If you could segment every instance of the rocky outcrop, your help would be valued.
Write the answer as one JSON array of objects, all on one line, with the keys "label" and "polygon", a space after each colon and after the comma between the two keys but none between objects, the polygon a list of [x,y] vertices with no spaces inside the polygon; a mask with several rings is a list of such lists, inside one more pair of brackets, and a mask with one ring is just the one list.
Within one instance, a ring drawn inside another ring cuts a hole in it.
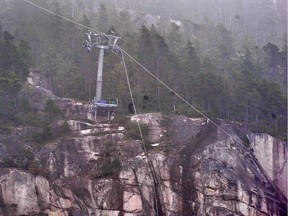
[{"label": "rocky outcrop", "polygon": [[27,77],[27,81],[30,85],[34,86],[38,86],[42,87],[46,89],[48,89],[48,81],[47,77],[44,77],[39,70],[32,70],[33,71],[30,71],[28,79]]},{"label": "rocky outcrop", "polygon": [[84,104],[80,102],[67,98],[61,98],[53,94],[53,92],[45,88],[46,83],[46,79],[42,77],[39,73],[35,72],[31,72],[28,81],[20,92],[19,96],[22,100],[26,100],[31,107],[35,112],[44,111],[46,103],[48,99],[52,99],[55,103],[61,110],[64,116],[69,119],[86,119],[88,110],[89,109],[88,104]]},{"label": "rocky outcrop", "polygon": [[[14,168],[0,168],[0,187],[1,191],[0,202],[1,215],[77,215],[142,216],[159,215],[163,216],[196,215],[287,215],[286,200],[282,192],[286,190],[282,186],[287,180],[284,176],[285,164],[287,160],[287,144],[267,135],[258,135],[244,132],[240,126],[217,119],[212,122],[201,118],[195,119],[179,116],[166,116],[159,113],[148,113],[131,117],[132,121],[148,125],[149,130],[143,137],[151,143],[142,145],[142,141],[134,138],[130,134],[126,125],[112,124],[89,123],[78,120],[67,120],[71,131],[70,135],[46,144],[38,150],[33,150],[42,172],[33,174]],[[13,144],[13,139],[4,138],[2,133],[1,143],[3,148]],[[6,150],[5,155],[10,153]]]},{"label": "rocky outcrop", "polygon": [[251,146],[254,151],[254,155],[261,165],[271,180],[272,180],[285,196],[287,199],[287,189],[288,191],[287,184],[287,143],[281,140],[275,138],[267,134],[256,134],[251,137],[252,141]]},{"label": "rocky outcrop", "polygon": [[68,199],[63,198],[56,195],[56,194],[49,184],[48,180],[41,176],[35,176],[29,173],[15,169],[1,169],[0,176],[0,186],[1,192],[0,196],[1,210],[1,215],[38,215],[41,213],[48,215],[59,215],[63,216],[68,214],[67,210],[73,206],[73,203]]}]

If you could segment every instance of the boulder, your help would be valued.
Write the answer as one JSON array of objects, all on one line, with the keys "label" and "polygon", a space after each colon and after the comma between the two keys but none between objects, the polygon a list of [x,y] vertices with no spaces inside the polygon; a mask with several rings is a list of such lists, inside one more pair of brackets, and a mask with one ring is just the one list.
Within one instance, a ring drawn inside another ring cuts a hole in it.
[{"label": "boulder", "polygon": [[[43,176],[36,176],[25,171],[14,168],[0,168],[0,187],[1,191],[0,204],[0,214],[7,215],[35,215],[39,214],[54,215],[108,215],[112,216],[121,215],[129,216],[158,215],[176,216],[181,215],[287,215],[287,210],[284,184],[287,180],[284,169],[287,159],[287,152],[286,143],[268,135],[248,133],[241,129],[239,125],[218,119],[208,121],[201,118],[190,118],[174,115],[168,116],[158,113],[132,115],[131,120],[148,125],[148,132],[149,140],[160,144],[152,147],[145,152],[141,141],[125,135],[125,125],[111,124],[88,123],[80,120],[68,120],[68,124],[73,133],[69,136],[48,143],[39,150],[34,152],[42,170]],[[8,133],[4,131],[0,136],[4,154],[9,155],[20,146],[15,137],[26,137],[28,129],[14,129]]]}]

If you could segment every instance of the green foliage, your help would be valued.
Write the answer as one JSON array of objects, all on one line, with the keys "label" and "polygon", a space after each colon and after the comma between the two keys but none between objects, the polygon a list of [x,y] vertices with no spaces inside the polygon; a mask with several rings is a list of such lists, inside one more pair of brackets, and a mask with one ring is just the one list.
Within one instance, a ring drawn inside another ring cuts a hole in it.
[{"label": "green foliage", "polygon": [[[193,109],[187,105],[178,105],[175,111],[176,114],[184,115],[188,117],[192,117],[196,118],[198,117],[202,117],[202,115],[194,109]],[[199,106],[200,105],[195,104],[194,103],[194,107],[202,113],[208,114]]]},{"label": "green foliage", "polygon": [[[175,96],[169,95],[172,89],[201,111],[209,116],[244,122],[248,130],[250,128],[257,132],[268,132],[281,137],[285,137],[287,126],[287,111],[285,95],[287,86],[287,42],[282,43],[277,39],[281,37],[283,22],[276,18],[286,14],[281,10],[275,10],[275,6],[281,8],[280,1],[273,6],[271,1],[261,2],[257,0],[251,4],[250,10],[241,10],[247,7],[245,2],[238,1],[234,3],[238,11],[224,10],[231,6],[211,0],[211,8],[219,8],[220,11],[212,12],[207,6],[207,1],[198,1],[195,7],[195,0],[188,2],[175,4],[172,10],[157,0],[143,5],[142,1],[129,2],[129,7],[140,8],[148,15],[148,9],[162,8],[159,12],[160,17],[154,25],[148,26],[143,14],[134,15],[123,9],[119,9],[119,5],[126,5],[123,0],[92,4],[90,1],[75,5],[78,9],[73,19],[104,32],[115,27],[113,31],[120,35],[119,45],[136,59],[155,76],[170,87],[169,91],[135,64],[127,58],[126,62],[133,94],[138,112],[172,112],[176,106],[176,113],[192,116],[198,116],[197,112],[186,106]],[[84,39],[83,28],[63,21],[57,16],[42,16],[38,8],[29,7],[23,3],[17,3],[13,1],[0,9],[4,13],[3,22],[18,33],[16,38],[8,32],[0,32],[0,121],[5,123],[17,120],[22,124],[29,121],[33,111],[22,102],[23,110],[19,113],[19,102],[16,95],[27,75],[31,60],[48,80],[48,88],[58,96],[84,100],[90,100],[94,97],[96,82],[95,70],[97,66],[98,52],[94,51],[87,55],[78,47]],[[109,50],[105,51],[103,82],[103,92],[104,96],[119,98],[118,113],[127,114],[127,106],[131,103],[122,64]],[[65,1],[45,1],[37,3],[44,7],[67,17],[71,17],[70,4]],[[50,121],[62,114],[49,100],[45,109]],[[174,22],[169,23],[163,18],[173,14],[181,21],[181,26]],[[139,139],[137,127],[131,125],[131,136]],[[23,41],[16,41],[19,35],[28,41],[31,48]],[[260,18],[254,22],[247,22],[257,13]],[[255,29],[255,22],[264,27]],[[143,96],[149,96],[149,100],[143,100]],[[96,12],[92,10],[97,4],[98,8]],[[261,7],[265,13],[258,13]],[[33,59],[31,59],[31,50],[33,50]],[[277,83],[269,82],[274,79]],[[223,12],[222,16],[217,16]]]},{"label": "green foliage", "polygon": [[41,127],[46,123],[46,119],[44,115],[43,114],[39,112],[35,112],[32,108],[28,100],[24,98],[21,98],[20,100],[19,107],[16,114],[15,115],[15,121],[16,125],[27,126],[32,126]]},{"label": "green foliage", "polygon": [[105,32],[109,29],[108,24],[108,18],[109,20],[106,8],[104,4],[100,4],[100,7],[98,11],[98,18],[97,20],[98,24],[97,22],[100,31]]},{"label": "green foliage", "polygon": [[32,152],[28,149],[20,149],[20,151],[16,154],[3,159],[3,160],[0,165],[0,167],[4,168],[15,167],[20,168],[26,170],[31,173],[36,175],[39,174],[39,173],[41,169],[38,161],[35,160],[33,152]]},{"label": "green foliage", "polygon": [[108,176],[114,175],[118,174],[121,167],[122,166],[120,160],[116,158],[106,157],[102,163],[101,163],[99,176],[103,177]]},{"label": "green foliage", "polygon": [[247,136],[242,134],[243,135],[239,135],[239,137],[242,141],[243,144],[248,148],[252,147],[249,145],[251,144],[249,138],[248,140]]},{"label": "green foliage", "polygon": [[44,110],[45,114],[46,112],[48,116],[48,122],[50,122],[60,116],[62,116],[62,112],[56,104],[50,97],[46,102]]},{"label": "green foliage", "polygon": [[172,119],[172,117],[167,115],[163,115],[162,120],[160,122],[161,127],[169,128],[168,127],[170,126]]},{"label": "green foliage", "polygon": [[[41,132],[37,132],[33,134],[32,134],[31,138],[32,137],[31,141],[37,143],[40,147],[48,143],[57,139],[60,139],[67,136],[67,135],[71,134],[71,131],[68,123],[66,121],[61,125],[52,129],[47,122],[44,122],[41,126]],[[39,124],[38,126],[40,126]]]},{"label": "green foliage", "polygon": [[116,148],[113,142],[111,141],[106,141],[108,142],[104,143],[105,147],[105,150],[98,170],[96,171],[92,171],[91,175],[95,178],[110,176],[117,176],[119,173],[120,169],[122,165],[120,160],[117,158],[117,154],[115,157],[115,152]]},{"label": "green foliage", "polygon": [[33,141],[40,145],[46,144],[47,142],[52,141],[54,137],[52,131],[52,129],[47,125],[45,125],[44,127],[43,125],[42,132],[38,133],[36,133],[32,135]]},{"label": "green foliage", "polygon": [[14,116],[17,110],[17,94],[20,90],[21,86],[26,79],[29,73],[29,67],[31,62],[31,58],[29,50],[30,49],[26,42],[25,43],[22,39],[18,45],[15,41],[15,37],[5,30],[3,33],[0,27],[0,123],[5,123],[14,120]]},{"label": "green foliage", "polygon": [[61,114],[61,110],[59,108],[51,98],[49,98],[46,102],[44,110],[44,112],[46,112],[50,114],[57,115]]},{"label": "green foliage", "polygon": [[28,160],[30,161],[34,160],[34,154],[28,149],[24,149],[21,154]]},{"label": "green foliage", "polygon": [[24,82],[29,74],[29,67],[31,63],[31,59],[30,48],[26,42],[22,40],[19,43],[17,47],[17,45],[14,41],[15,37],[8,32],[4,30],[3,35],[3,36],[0,40],[0,67],[3,72],[11,73],[13,70],[13,72],[18,79]]},{"label": "green foliage", "polygon": [[2,163],[1,164],[2,169],[3,168],[16,167],[17,167],[17,166],[13,160],[13,158],[11,157],[6,157],[8,158],[4,158]]},{"label": "green foliage", "polygon": [[[151,145],[149,141],[148,142],[148,138],[149,126],[146,124],[140,123],[138,127],[138,122],[129,121],[125,126],[126,131],[125,136],[128,138],[140,140],[144,142],[145,143],[143,143],[146,149],[150,149],[151,147]],[[139,127],[140,126],[143,137],[143,141],[142,139]]]},{"label": "green foliage", "polygon": [[16,125],[27,126],[33,126],[40,127],[46,123],[47,123],[47,121],[44,115],[42,115],[39,113],[33,113],[32,111],[27,113],[23,112],[19,112],[15,114],[15,121]]},{"label": "green foliage", "polygon": [[[138,123],[131,121],[129,121],[126,126],[125,129],[126,127],[126,134],[125,134],[127,138],[140,139],[141,141],[141,135],[139,130]],[[141,129],[142,133],[142,134],[144,138],[148,136],[149,129],[148,125],[140,123],[139,125]]]},{"label": "green foliage", "polygon": [[66,120],[63,125],[61,125],[57,131],[58,136],[62,137],[70,134],[71,132],[69,125]]},{"label": "green foliage", "polygon": [[124,125],[128,124],[129,120],[130,120],[125,113],[123,116],[123,114],[119,114],[117,115],[116,115],[114,120],[113,121],[118,124],[120,125]]},{"label": "green foliage", "polygon": [[5,71],[0,69],[0,93],[3,95],[12,95],[16,93],[20,90],[21,85],[19,80],[14,72],[10,71]]},{"label": "green foliage", "polygon": [[33,110],[29,102],[26,98],[21,98],[20,101],[20,111],[22,111],[24,113],[29,113],[33,111]]},{"label": "green foliage", "polygon": [[41,167],[38,161],[34,160],[32,160],[28,165],[27,169],[28,171],[29,172],[35,175],[37,175],[41,173]]}]

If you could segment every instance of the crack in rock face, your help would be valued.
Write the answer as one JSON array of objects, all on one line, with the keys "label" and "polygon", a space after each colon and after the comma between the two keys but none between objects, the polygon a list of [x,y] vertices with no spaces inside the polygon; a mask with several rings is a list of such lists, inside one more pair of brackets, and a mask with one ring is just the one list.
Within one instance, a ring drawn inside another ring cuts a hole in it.
[{"label": "crack in rock face", "polygon": [[[287,144],[268,135],[247,133],[238,125],[218,119],[214,121],[234,138],[233,139],[209,121],[199,118],[195,119],[176,115],[168,116],[158,113],[146,113],[131,117],[131,120],[148,125],[147,139],[153,144],[149,147],[148,155],[144,154],[141,140],[126,136],[126,126],[114,123],[101,124],[76,120],[67,120],[72,135],[49,143],[38,149],[31,148],[41,170],[37,175],[25,170],[17,168],[0,168],[0,215],[10,216],[31,215],[58,215],[140,216],[156,215],[156,210],[161,216],[222,215],[287,215],[286,197],[287,169]],[[8,156],[18,151],[21,144],[29,147],[29,143],[24,140],[30,129],[15,129],[9,132],[0,131],[0,141],[3,152],[0,156],[2,161]],[[63,110],[68,109],[67,117],[74,114],[69,107],[72,102],[61,100]],[[83,116],[79,108],[77,116]]]}]

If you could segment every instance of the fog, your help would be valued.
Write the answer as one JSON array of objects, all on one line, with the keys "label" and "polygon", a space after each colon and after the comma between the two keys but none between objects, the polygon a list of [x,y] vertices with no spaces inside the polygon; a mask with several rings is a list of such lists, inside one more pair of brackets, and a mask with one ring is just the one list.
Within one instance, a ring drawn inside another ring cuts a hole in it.
[{"label": "fog", "polygon": [[[129,53],[154,75],[169,85],[170,89],[165,88],[147,74],[143,73],[132,58],[126,65],[131,75],[131,84],[136,100],[136,105],[142,112],[155,111],[171,111],[171,105],[181,113],[191,115],[196,114],[171,96],[171,89],[206,113],[222,118],[244,122],[247,126],[256,128],[256,131],[263,131],[283,136],[286,132],[286,125],[287,59],[287,0],[281,0],[164,0],[47,0],[1,0],[0,15],[1,32],[13,41],[11,48],[19,47],[22,39],[27,42],[27,53],[19,50],[26,62],[26,69],[35,69],[47,79],[47,88],[57,96],[89,101],[94,97],[96,82],[95,72],[97,67],[98,51],[92,51],[88,56],[81,48],[88,28],[98,32],[106,33],[111,30],[120,37],[118,45]],[[123,65],[120,60],[107,51],[104,63],[103,92],[107,97],[116,96],[121,102],[119,108],[124,114],[129,103],[126,80],[123,73]],[[6,70],[19,69],[16,62]],[[7,55],[3,51],[3,59],[7,57],[7,62],[14,62]],[[149,100],[145,106],[142,96],[148,96]],[[17,70],[20,78],[23,74],[22,70]],[[8,37],[5,31],[9,31],[13,35]],[[276,125],[270,128],[263,125]]]},{"label": "fog", "polygon": [[188,20],[197,23],[205,22],[207,19],[216,23],[221,23],[227,28],[243,36],[247,35],[253,37],[256,43],[260,45],[268,41],[281,42],[287,31],[287,0],[167,0],[104,0],[100,1],[82,0],[70,0],[65,2],[74,2],[74,7],[79,14],[82,11],[96,10],[102,2],[104,4],[108,7],[113,7],[119,10],[127,10],[131,13],[140,13],[149,14],[162,17],[164,19],[169,19]]}]

